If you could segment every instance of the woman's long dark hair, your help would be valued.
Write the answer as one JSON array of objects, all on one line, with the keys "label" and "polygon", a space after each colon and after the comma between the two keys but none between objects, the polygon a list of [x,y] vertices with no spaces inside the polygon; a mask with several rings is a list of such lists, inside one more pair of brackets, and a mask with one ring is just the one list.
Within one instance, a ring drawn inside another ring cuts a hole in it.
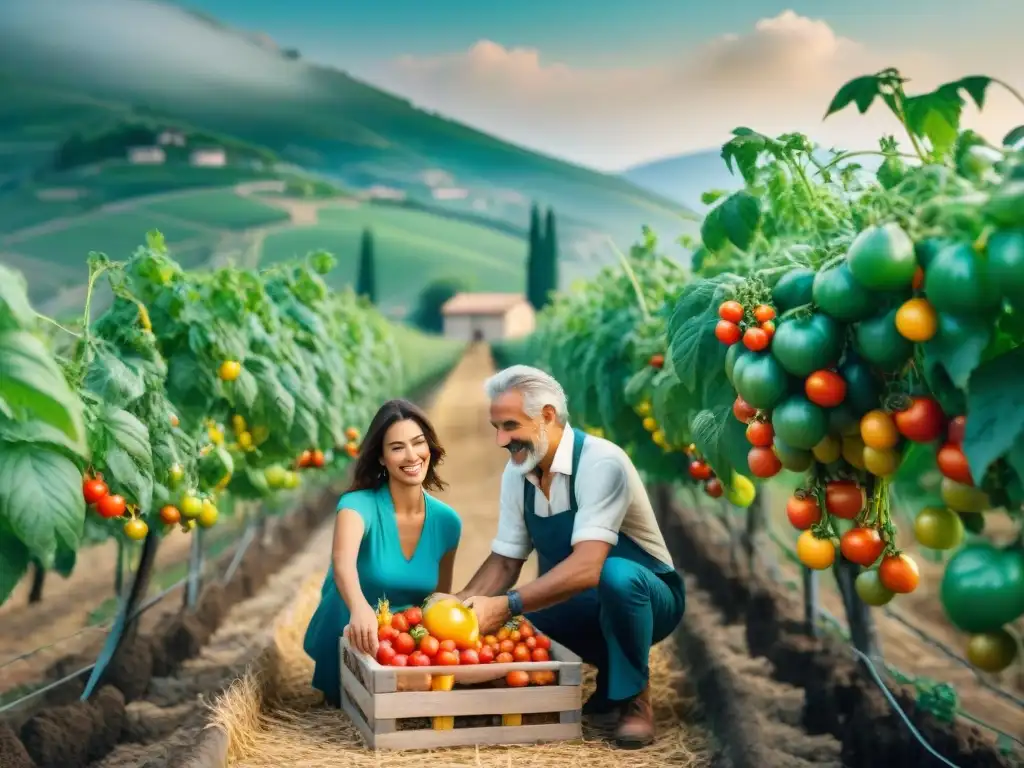
[{"label": "woman's long dark hair", "polygon": [[430,460],[423,486],[426,490],[441,491],[447,486],[437,474],[437,468],[446,454],[438,439],[435,431],[426,414],[417,406],[405,399],[393,399],[383,404],[372,420],[361,443],[354,470],[353,480],[347,492],[378,489],[389,482],[387,470],[381,465],[380,460],[383,456],[383,445],[387,430],[396,422],[413,419],[420,427],[429,447]]}]

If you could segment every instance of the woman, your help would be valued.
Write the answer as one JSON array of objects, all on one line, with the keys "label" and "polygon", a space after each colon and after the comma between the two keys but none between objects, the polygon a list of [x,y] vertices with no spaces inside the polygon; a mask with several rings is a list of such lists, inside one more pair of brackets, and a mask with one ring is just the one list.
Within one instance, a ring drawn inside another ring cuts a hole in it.
[{"label": "woman", "polygon": [[355,648],[375,656],[378,628],[375,609],[378,599],[386,598],[395,610],[421,604],[433,592],[451,592],[454,561],[461,533],[461,520],[451,507],[425,492],[445,488],[436,471],[445,454],[426,415],[409,401],[398,399],[385,403],[373,418],[356,459],[352,484],[339,501],[333,541],[332,562],[321,590],[321,601],[306,632],[304,650],[315,662],[312,686],[323,692],[329,705],[340,706],[340,662],[339,639],[343,632]]}]

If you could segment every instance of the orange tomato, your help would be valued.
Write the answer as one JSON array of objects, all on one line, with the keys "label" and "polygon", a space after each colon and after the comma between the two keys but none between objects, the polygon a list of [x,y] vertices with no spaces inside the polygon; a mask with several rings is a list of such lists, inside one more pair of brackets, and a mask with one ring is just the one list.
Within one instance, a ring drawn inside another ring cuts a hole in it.
[{"label": "orange tomato", "polygon": [[500,652],[505,653],[512,653],[516,647],[516,643],[508,638],[501,641],[498,646]]},{"label": "orange tomato", "polygon": [[835,560],[835,547],[830,539],[819,539],[815,537],[811,530],[805,530],[799,535],[796,546],[797,555],[802,564],[813,570],[823,570],[832,566]]},{"label": "orange tomato", "polygon": [[506,684],[510,687],[526,687],[529,683],[529,675],[526,671],[518,670],[509,672],[506,676]]},{"label": "orange tomato", "polygon": [[531,651],[523,644],[516,644],[513,653],[513,659],[518,662],[522,662],[529,661],[531,657]]},{"label": "orange tomato", "polygon": [[530,682],[535,685],[552,685],[555,681],[555,673],[551,670],[537,670],[529,673]]},{"label": "orange tomato", "polygon": [[880,450],[893,448],[899,443],[900,435],[893,418],[884,411],[876,409],[869,412],[862,417],[860,424],[860,432],[862,440],[866,446]]},{"label": "orange tomato", "polygon": [[917,588],[920,578],[919,570],[915,561],[906,554],[894,555],[884,557],[879,567],[879,579],[882,585],[892,592],[903,594],[912,592]]},{"label": "orange tomato", "polygon": [[512,654],[508,652],[501,652],[495,657],[495,662],[501,664],[508,663],[512,663],[514,660]]},{"label": "orange tomato", "polygon": [[550,660],[550,656],[548,650],[543,648],[535,648],[531,654],[531,660],[534,662],[544,662]]}]

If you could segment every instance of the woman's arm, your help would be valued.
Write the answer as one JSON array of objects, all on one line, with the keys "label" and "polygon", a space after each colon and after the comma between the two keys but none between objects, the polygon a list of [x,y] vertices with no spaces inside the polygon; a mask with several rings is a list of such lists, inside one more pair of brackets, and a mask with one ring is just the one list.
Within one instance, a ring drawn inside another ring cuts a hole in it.
[{"label": "woman's arm", "polygon": [[438,580],[436,591],[440,593],[447,594],[451,593],[453,580],[454,563],[457,552],[457,546],[446,552],[439,563]]},{"label": "woman's arm", "polygon": [[360,546],[365,527],[362,517],[355,510],[343,508],[336,515],[332,551],[332,561],[334,568],[334,582],[350,613],[356,607],[366,602],[362,592],[357,569],[357,560]]}]

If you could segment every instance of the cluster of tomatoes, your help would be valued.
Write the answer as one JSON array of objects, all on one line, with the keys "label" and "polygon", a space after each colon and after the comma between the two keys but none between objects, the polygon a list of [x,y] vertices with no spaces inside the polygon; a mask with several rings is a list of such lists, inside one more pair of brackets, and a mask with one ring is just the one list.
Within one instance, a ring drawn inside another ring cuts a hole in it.
[{"label": "cluster of tomatoes", "polygon": [[[454,639],[440,639],[431,635],[423,625],[423,613],[419,607],[412,607],[390,615],[390,620],[378,626],[378,647],[376,659],[381,665],[402,667],[461,666],[500,663],[550,661],[550,638],[535,629],[525,618],[519,617],[500,629],[495,635],[488,635],[461,649]],[[556,674],[550,670],[527,671],[517,670],[506,674],[506,684],[512,687],[553,684]],[[379,615],[378,620],[387,619],[387,615]]]},{"label": "cluster of tomatoes", "polygon": [[177,505],[164,505],[159,512],[159,517],[162,523],[168,526],[180,525],[182,530],[187,532],[193,530],[197,525],[202,528],[211,528],[217,523],[219,516],[219,511],[216,504],[212,498],[208,496],[201,497],[194,493],[185,493],[180,499]]},{"label": "cluster of tomatoes", "polygon": [[[98,515],[106,519],[122,518],[130,508],[123,495],[111,494],[107,485],[103,480],[100,473],[86,475],[83,480],[83,496],[87,504],[94,508]],[[130,518],[125,522],[123,529],[126,536],[133,540],[141,540],[148,534],[148,526],[144,521],[137,517],[133,506]]]},{"label": "cluster of tomatoes", "polygon": [[[723,495],[724,489],[721,482],[714,472],[709,464],[704,459],[693,457],[688,468],[689,474],[693,479],[702,482],[705,493],[712,498],[719,498]],[[691,455],[695,447],[691,445],[687,450],[687,454]]]},{"label": "cluster of tomatoes", "polygon": [[716,338],[725,345],[730,346],[741,341],[746,348],[752,351],[760,351],[767,348],[775,331],[775,309],[767,304],[760,304],[754,307],[747,320],[745,308],[737,301],[729,300],[720,304],[718,312],[720,319],[715,328]]},{"label": "cluster of tomatoes", "polygon": [[318,469],[323,468],[326,462],[326,458],[324,452],[317,448],[304,450],[296,460],[295,465],[297,469]]}]

